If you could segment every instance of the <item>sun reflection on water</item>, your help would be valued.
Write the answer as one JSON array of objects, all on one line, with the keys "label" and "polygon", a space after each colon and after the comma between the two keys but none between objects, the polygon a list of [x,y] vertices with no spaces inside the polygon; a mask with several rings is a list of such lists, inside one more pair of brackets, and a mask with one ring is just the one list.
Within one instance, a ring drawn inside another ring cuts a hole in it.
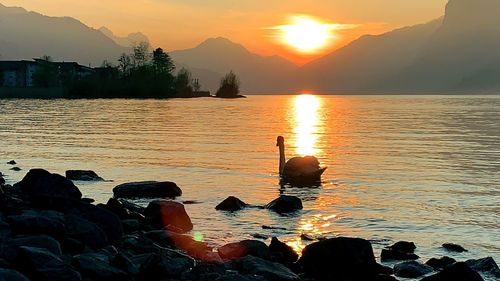
[{"label": "sun reflection on water", "polygon": [[296,153],[301,156],[314,155],[318,152],[316,144],[318,139],[317,133],[319,122],[318,116],[321,103],[320,99],[313,95],[300,95],[295,98],[294,104],[295,116],[295,125],[294,132],[296,136]]}]

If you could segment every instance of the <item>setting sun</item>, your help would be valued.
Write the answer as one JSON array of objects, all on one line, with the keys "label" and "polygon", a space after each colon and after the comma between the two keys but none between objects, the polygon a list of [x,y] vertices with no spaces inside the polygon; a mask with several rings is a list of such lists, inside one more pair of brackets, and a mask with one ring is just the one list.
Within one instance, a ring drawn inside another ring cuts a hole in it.
[{"label": "setting sun", "polygon": [[330,25],[322,23],[311,17],[301,16],[293,17],[293,24],[282,26],[283,38],[287,44],[302,52],[307,53],[313,52],[324,47],[333,36]]}]

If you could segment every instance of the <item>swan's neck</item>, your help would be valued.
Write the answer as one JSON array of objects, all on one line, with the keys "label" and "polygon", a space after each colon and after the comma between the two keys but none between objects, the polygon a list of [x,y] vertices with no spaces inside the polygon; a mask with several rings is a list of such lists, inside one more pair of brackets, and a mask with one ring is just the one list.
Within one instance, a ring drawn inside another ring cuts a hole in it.
[{"label": "swan's neck", "polygon": [[282,176],[286,161],[285,158],[285,148],[284,144],[280,144],[279,147],[280,158],[279,161],[279,174]]}]

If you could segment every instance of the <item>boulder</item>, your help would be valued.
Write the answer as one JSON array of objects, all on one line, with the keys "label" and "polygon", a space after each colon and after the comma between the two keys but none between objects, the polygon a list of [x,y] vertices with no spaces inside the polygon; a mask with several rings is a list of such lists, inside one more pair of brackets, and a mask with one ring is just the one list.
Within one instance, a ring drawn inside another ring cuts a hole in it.
[{"label": "boulder", "polygon": [[53,254],[58,256],[62,254],[61,247],[58,241],[48,236],[44,235],[38,235],[36,236],[29,236],[13,238],[5,240],[0,242],[0,258],[4,259],[9,262],[15,263],[18,259],[18,248],[22,246],[26,246],[39,248],[44,249],[49,252]]},{"label": "boulder", "polygon": [[122,220],[122,223],[124,231],[125,234],[129,234],[139,230],[141,230],[141,225],[139,221],[135,219],[128,219],[126,220]]},{"label": "boulder", "polygon": [[455,259],[445,256],[444,257],[438,258],[432,258],[427,261],[426,264],[430,266],[436,270],[442,269],[446,267],[455,263],[456,261]]},{"label": "boulder", "polygon": [[96,281],[114,281],[131,280],[131,276],[125,272],[121,270],[110,265],[109,258],[103,254],[89,253],[76,256],[73,259],[73,264],[82,274],[84,276]]},{"label": "boulder", "polygon": [[0,269],[0,281],[30,281],[26,276],[17,271],[9,269],[1,268]]},{"label": "boulder", "polygon": [[293,196],[281,195],[280,197],[274,200],[268,204],[267,203],[266,208],[274,211],[278,213],[283,214],[297,211],[303,209],[303,207],[301,199],[297,197]]},{"label": "boulder", "polygon": [[73,182],[60,175],[51,173],[42,169],[31,169],[22,180],[14,185],[14,187],[18,188],[22,191],[23,195],[34,197],[40,196],[61,197],[76,199],[80,199],[82,195],[80,191],[73,183]]},{"label": "boulder", "polygon": [[144,182],[137,182],[127,183],[116,186],[113,190],[114,196],[117,198],[174,198],[182,195],[182,191],[175,183],[166,181],[165,182],[149,181]]},{"label": "boulder", "polygon": [[242,201],[238,198],[233,196],[230,196],[216,206],[215,210],[228,211],[237,211],[245,208],[248,204]]},{"label": "boulder", "polygon": [[129,274],[135,275],[139,273],[139,266],[133,263],[132,260],[122,253],[118,253],[111,259],[110,264],[110,265],[115,267]]},{"label": "boulder", "polygon": [[269,249],[273,258],[273,260],[282,263],[286,264],[290,263],[295,263],[298,259],[299,258],[298,254],[294,251],[292,247],[288,246],[287,244],[280,241],[275,237],[273,237],[269,246]]},{"label": "boulder", "polygon": [[116,215],[121,219],[127,219],[130,213],[121,202],[114,198],[110,198],[106,204],[107,205],[100,206],[110,211]]},{"label": "boulder", "polygon": [[19,172],[17,171],[19,171],[23,170],[22,169],[18,167],[13,167],[8,170]]},{"label": "boulder", "polygon": [[113,243],[119,241],[123,235],[123,227],[121,221],[119,217],[113,213],[103,208],[94,205],[81,202],[76,203],[68,214],[74,215],[89,221],[95,224],[104,231],[107,237],[109,242]]},{"label": "boulder", "polygon": [[397,277],[410,278],[415,278],[423,276],[432,272],[433,272],[433,268],[427,265],[420,263],[416,261],[410,261],[406,262],[400,263],[394,266],[394,273]]},{"label": "boulder", "polygon": [[442,247],[447,250],[453,252],[457,252],[459,253],[468,251],[466,249],[459,245],[451,243],[445,243],[441,245],[443,246]]},{"label": "boulder", "polygon": [[242,275],[236,272],[229,272],[222,275],[218,275],[215,279],[213,278],[208,279],[206,280],[225,281],[265,281],[267,280],[263,277],[254,275],[250,276],[246,275]]},{"label": "boulder", "polygon": [[150,202],[144,212],[145,217],[151,222],[153,226],[159,229],[170,225],[179,229],[185,232],[189,231],[193,229],[193,225],[190,218],[187,213],[185,209],[183,204],[174,201],[162,200],[156,200],[151,202]]},{"label": "boulder", "polygon": [[383,261],[396,260],[416,260],[420,258],[418,255],[411,253],[400,252],[400,251],[389,249],[382,249],[381,254],[381,260]]},{"label": "boulder", "polygon": [[125,208],[129,211],[141,214],[144,212],[145,208],[141,206],[129,201],[121,198],[117,200],[122,204],[122,206]]},{"label": "boulder", "polygon": [[255,275],[262,276],[265,280],[274,281],[293,281],[300,280],[300,277],[293,272],[288,268],[281,264],[269,261],[256,257],[250,255],[239,259],[234,262],[234,266],[237,268],[240,273],[251,275]]},{"label": "boulder", "polygon": [[485,257],[487,258],[477,259],[471,259],[466,261],[465,263],[474,270],[490,274],[500,280],[500,270],[494,259],[491,257]]},{"label": "boulder", "polygon": [[67,179],[77,181],[104,181],[104,179],[97,175],[94,171],[88,170],[67,170],[65,173]]},{"label": "boulder", "polygon": [[415,244],[412,242],[404,241],[400,241],[388,247],[389,249],[400,252],[405,253],[414,253],[414,252],[416,248]]},{"label": "boulder", "polygon": [[108,238],[106,234],[98,225],[79,216],[70,214],[65,216],[67,236],[71,238],[75,239],[81,242],[85,245],[91,248],[96,249],[106,246],[108,242]]},{"label": "boulder", "polygon": [[150,231],[144,234],[144,237],[150,239],[159,245],[163,247],[171,247],[179,249],[186,253],[192,257],[200,259],[209,258],[207,253],[212,252],[212,248],[207,246],[204,242],[195,241],[191,236],[181,234],[166,230],[157,230],[155,231]]},{"label": "boulder", "polygon": [[61,258],[44,249],[28,247],[20,247],[19,252],[19,257],[23,262],[24,270],[30,278],[35,280],[58,281],[82,281],[81,275],[70,266],[65,263]]},{"label": "boulder", "polygon": [[143,280],[157,280],[160,275],[162,278],[177,277],[183,273],[190,270],[195,267],[196,263],[193,259],[187,256],[172,250],[165,249],[158,254],[151,254],[144,264],[142,264],[140,271],[140,275]]},{"label": "boulder", "polygon": [[[2,175],[0,175],[0,188],[4,185],[5,185],[6,182]],[[3,193],[3,189],[1,192]]]},{"label": "boulder", "polygon": [[380,272],[380,267],[376,262],[372,247],[370,242],[366,240],[358,238],[352,238],[340,237],[336,238],[328,239],[313,243],[305,247],[298,262],[303,268],[307,274],[319,280],[353,280],[364,279],[368,280]]},{"label": "boulder", "polygon": [[271,253],[268,246],[264,243],[260,241],[256,240],[245,240],[243,241],[226,244],[218,249],[218,253],[221,258],[225,260],[232,260],[246,256],[251,255],[260,258],[269,260],[271,257]]},{"label": "boulder", "polygon": [[55,237],[63,237],[66,231],[65,228],[64,214],[55,211],[37,210],[26,210],[21,213],[22,214],[9,216],[7,220],[11,227],[14,233],[21,234],[46,234]]},{"label": "boulder", "polygon": [[18,163],[14,160],[12,160],[6,163],[9,165],[15,165]]},{"label": "boulder", "polygon": [[475,271],[469,267],[466,263],[462,262],[458,262],[446,268],[442,271],[436,274],[421,279],[421,281],[456,281],[458,280],[463,281],[484,281],[484,279]]}]

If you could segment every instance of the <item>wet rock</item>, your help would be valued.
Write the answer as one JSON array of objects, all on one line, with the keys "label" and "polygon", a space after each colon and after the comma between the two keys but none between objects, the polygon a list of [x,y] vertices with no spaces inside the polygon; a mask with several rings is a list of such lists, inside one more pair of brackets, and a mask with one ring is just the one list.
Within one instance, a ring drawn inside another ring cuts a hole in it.
[{"label": "wet rock", "polygon": [[20,258],[23,262],[24,269],[29,277],[35,280],[60,281],[78,281],[82,280],[81,275],[57,256],[44,249],[28,247],[20,247],[19,252]]},{"label": "wet rock", "polygon": [[416,278],[431,273],[433,270],[433,268],[427,265],[419,263],[420,262],[414,261],[410,261],[406,262],[400,263],[394,266],[394,272],[396,276],[406,278]]},{"label": "wet rock", "polygon": [[6,163],[9,165],[17,165],[17,162],[14,160],[12,160]]},{"label": "wet rock", "polygon": [[307,274],[319,280],[341,280],[346,279],[351,280],[364,279],[368,280],[381,272],[378,272],[380,268],[376,262],[372,247],[369,241],[357,238],[353,238],[339,237],[316,242],[309,245],[303,250],[302,256],[298,262],[304,269]]},{"label": "wet rock", "polygon": [[15,233],[20,234],[46,234],[56,238],[64,236],[65,232],[66,232],[65,227],[64,215],[61,213],[53,211],[47,211],[43,210],[39,211],[31,210],[27,210],[18,215],[9,216],[7,220],[10,225]]},{"label": "wet rock", "polygon": [[301,234],[300,238],[302,239],[300,240],[309,241],[314,241],[315,239],[315,238],[307,234],[303,234],[305,233]]},{"label": "wet rock", "polygon": [[63,254],[67,255],[71,255],[71,256],[80,254],[87,250],[86,245],[80,241],[72,238],[66,237],[60,241]]},{"label": "wet rock", "polygon": [[77,181],[104,181],[104,179],[97,175],[94,171],[88,170],[67,170],[65,173],[67,179]]},{"label": "wet rock", "polygon": [[251,237],[258,239],[266,240],[270,237],[267,235],[256,233],[255,233],[251,235],[253,236]]},{"label": "wet rock", "polygon": [[487,258],[478,259],[474,260],[476,259],[467,260],[465,263],[474,270],[490,274],[500,280],[500,270],[494,259],[491,257],[485,257]]},{"label": "wet rock", "polygon": [[390,249],[382,249],[381,254],[381,259],[382,261],[395,260],[415,260],[419,259],[419,256],[415,254],[411,253],[406,253]]},{"label": "wet rock", "polygon": [[116,186],[113,190],[114,196],[117,198],[174,198],[182,195],[182,191],[175,183],[171,182],[165,182],[147,181],[145,182],[137,182],[127,183]]},{"label": "wet rock", "polygon": [[22,169],[18,167],[13,167],[8,170],[19,172],[17,171],[19,171],[23,170]]},{"label": "wet rock", "polygon": [[278,262],[286,264],[291,263],[293,263],[297,261],[299,257],[297,253],[289,246],[287,244],[280,241],[275,237],[273,237],[269,246],[269,249],[274,260]]},{"label": "wet rock", "polygon": [[264,243],[260,241],[256,240],[245,240],[243,241],[237,242],[224,245],[218,249],[218,253],[221,258],[225,260],[232,260],[243,257],[249,255],[264,259],[270,259],[271,253],[268,246]]},{"label": "wet rock", "polygon": [[140,276],[145,280],[157,280],[160,275],[163,278],[167,278],[172,277],[174,278],[179,276],[183,273],[190,270],[195,267],[196,263],[193,259],[187,256],[171,250],[165,249],[161,253],[157,254],[152,254],[141,267],[140,272]]},{"label": "wet rock", "polygon": [[[0,188],[4,185],[5,185],[6,182],[2,175],[0,175]],[[3,194],[3,189],[2,192]]]},{"label": "wet rock", "polygon": [[400,241],[388,247],[389,249],[400,252],[405,253],[414,253],[414,252],[416,248],[415,244],[412,242],[404,241]]},{"label": "wet rock", "polygon": [[145,208],[141,206],[127,200],[122,198],[118,199],[118,200],[122,205],[125,208],[131,212],[133,212],[141,214],[144,212]]},{"label": "wet rock", "polygon": [[105,232],[96,224],[78,216],[74,215],[65,215],[66,229],[68,237],[75,239],[90,247],[90,248],[97,249],[106,246],[108,242],[108,238]]},{"label": "wet rock", "polygon": [[233,196],[230,196],[216,206],[215,210],[228,211],[236,211],[244,209],[248,204],[242,201],[238,198]]},{"label": "wet rock", "polygon": [[288,268],[281,264],[269,261],[256,257],[249,255],[237,260],[234,262],[235,266],[239,271],[240,273],[256,275],[261,276],[265,278],[265,280],[276,281],[291,281],[300,280],[300,277],[294,273]]},{"label": "wet rock", "polygon": [[131,280],[131,276],[125,272],[121,270],[110,265],[109,259],[106,255],[93,253],[79,255],[74,257],[73,261],[73,265],[81,272],[83,276],[91,279],[97,281],[114,281]]},{"label": "wet rock", "polygon": [[268,204],[267,203],[266,208],[274,211],[278,213],[283,214],[297,211],[303,209],[303,207],[301,199],[297,197],[293,196],[281,195],[280,197],[274,200]]},{"label": "wet rock", "polygon": [[442,245],[443,248],[449,251],[453,252],[457,252],[459,253],[468,251],[466,249],[459,245],[450,243],[446,243]]},{"label": "wet rock", "polygon": [[141,225],[139,221],[134,219],[129,219],[127,220],[122,220],[122,223],[124,231],[125,234],[129,234],[139,230],[141,229]]},{"label": "wet rock", "polygon": [[456,261],[455,259],[445,256],[444,257],[438,258],[432,258],[427,261],[426,264],[430,266],[436,270],[442,269],[446,267],[455,263]]},{"label": "wet rock", "polygon": [[61,247],[58,241],[49,236],[43,235],[39,235],[35,236],[30,236],[13,238],[4,240],[0,242],[0,258],[1,258],[9,262],[15,263],[18,259],[18,248],[22,246],[26,246],[40,248],[50,252],[53,254],[58,256],[62,254]]},{"label": "wet rock", "polygon": [[0,280],[3,281],[30,281],[26,276],[17,271],[9,269],[1,268],[0,269]]},{"label": "wet rock", "polygon": [[456,280],[465,281],[484,281],[484,279],[475,271],[469,267],[466,263],[462,262],[458,262],[446,268],[442,271],[436,274],[421,279],[421,281],[458,281]]},{"label": "wet rock", "polygon": [[262,225],[262,229],[269,230],[282,230],[286,231],[287,229],[283,227],[276,227],[264,225]]},{"label": "wet rock", "polygon": [[103,208],[98,207],[93,205],[80,202],[80,203],[74,206],[74,208],[69,212],[74,215],[87,220],[95,224],[104,231],[107,237],[109,242],[112,243],[119,241],[123,235],[123,227],[121,221],[119,217],[113,213]]},{"label": "wet rock", "polygon": [[121,219],[127,219],[130,213],[121,202],[114,198],[110,198],[106,204],[107,205],[103,205],[102,207],[110,211],[116,215]]},{"label": "wet rock", "polygon": [[153,226],[159,229],[170,225],[180,229],[184,232],[189,231],[193,229],[193,225],[190,218],[187,213],[183,205],[177,202],[165,200],[156,200],[149,203],[148,207],[145,209],[144,214],[146,218],[151,222]]},{"label": "wet rock", "polygon": [[60,175],[51,173],[42,169],[31,169],[20,182],[15,184],[14,187],[19,188],[24,195],[34,197],[40,196],[61,197],[76,199],[80,199],[82,195],[80,191],[73,183],[73,182]]},{"label": "wet rock", "polygon": [[242,275],[236,272],[228,272],[214,279],[208,279],[206,280],[225,281],[266,281],[266,279],[264,279],[264,277],[252,275],[253,276],[243,275]]}]

